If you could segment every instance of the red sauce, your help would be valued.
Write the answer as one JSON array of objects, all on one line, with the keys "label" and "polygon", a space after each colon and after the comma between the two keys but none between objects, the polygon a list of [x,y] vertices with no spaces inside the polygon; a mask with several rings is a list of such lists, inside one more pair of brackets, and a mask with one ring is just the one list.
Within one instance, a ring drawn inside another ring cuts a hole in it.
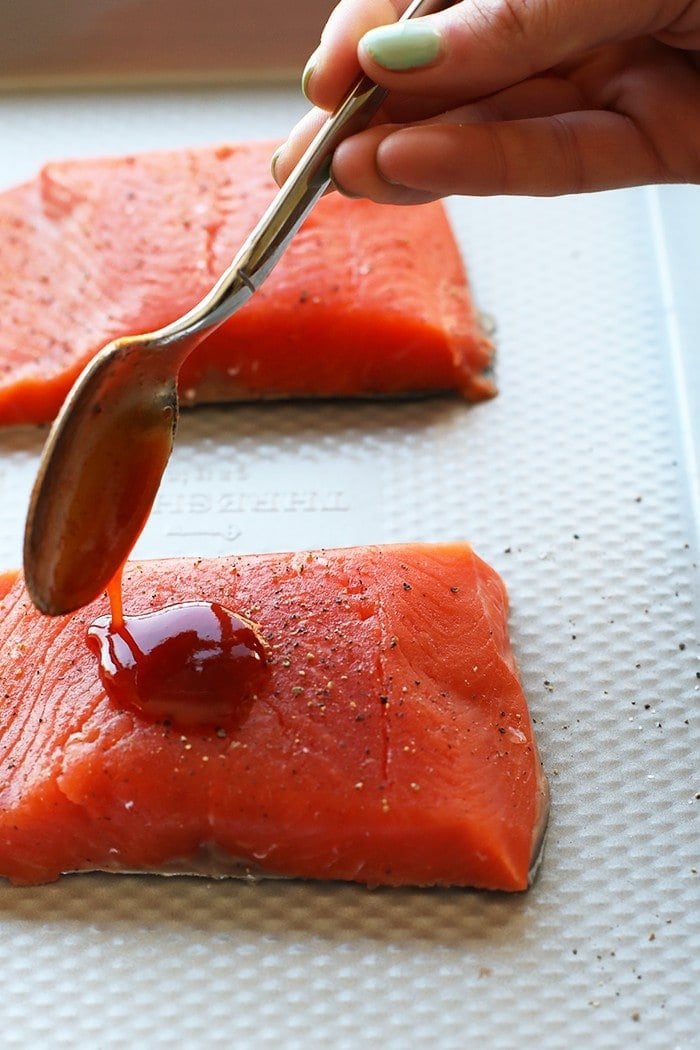
[{"label": "red sauce", "polygon": [[100,678],[109,697],[120,705],[135,709],[154,720],[167,720],[184,725],[232,723],[238,725],[245,719],[259,686],[268,672],[266,645],[251,622],[216,603],[190,602],[170,606],[141,615],[123,615],[121,609],[120,573],[110,587],[110,598],[119,602],[112,615],[99,618],[88,627],[88,644],[98,654]]}]

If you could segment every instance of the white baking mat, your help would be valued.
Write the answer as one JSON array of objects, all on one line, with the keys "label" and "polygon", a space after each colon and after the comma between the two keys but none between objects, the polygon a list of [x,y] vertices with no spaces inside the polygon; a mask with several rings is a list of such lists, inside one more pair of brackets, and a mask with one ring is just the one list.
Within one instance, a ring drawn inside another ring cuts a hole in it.
[{"label": "white baking mat", "polygon": [[[76,876],[33,890],[0,885],[1,1028],[3,1045],[26,1047],[207,1046],[403,1050],[422,1041],[435,1048],[689,1048],[698,1045],[697,753],[697,641],[692,406],[699,337],[688,322],[698,302],[700,190],[638,190],[576,199],[456,201],[449,204],[482,307],[498,319],[498,399],[473,408],[449,399],[402,404],[273,405],[200,410],[183,416],[176,451],[139,555],[205,554],[398,540],[467,539],[504,574],[512,597],[512,634],[552,786],[553,806],[545,860],[533,890],[516,897],[459,891],[374,891],[332,884],[207,882],[183,878]],[[303,107],[296,91],[228,91],[2,98],[0,180],[6,186],[53,157],[282,134]],[[17,564],[26,499],[43,434],[22,428],[0,434],[0,563]]]}]

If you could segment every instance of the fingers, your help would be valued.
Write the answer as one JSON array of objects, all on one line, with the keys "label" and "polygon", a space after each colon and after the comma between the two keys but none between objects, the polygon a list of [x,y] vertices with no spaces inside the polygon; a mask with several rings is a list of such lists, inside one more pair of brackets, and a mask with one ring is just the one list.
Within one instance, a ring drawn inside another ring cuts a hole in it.
[{"label": "fingers", "polygon": [[331,14],[323,30],[319,47],[309,59],[302,78],[303,89],[310,101],[320,108],[331,110],[338,104],[360,71],[357,49],[358,42],[365,33],[376,26],[395,22],[407,5],[408,0],[341,0]]},{"label": "fingers", "polygon": [[284,183],[295,165],[299,160],[316,133],[328,118],[328,114],[324,110],[314,109],[304,115],[291,132],[285,143],[277,149],[271,160],[271,172],[274,178],[280,186]]},{"label": "fingers", "polygon": [[[465,0],[440,13],[394,27],[393,22],[365,33],[367,25],[403,11],[405,0],[342,0],[325,29],[309,94],[322,105],[332,82],[334,48],[343,51],[345,67],[335,84],[343,94],[356,68],[349,40],[360,33],[359,59],[368,74],[391,90],[371,128],[339,145],[333,161],[333,179],[347,194],[400,203],[450,194],[520,193],[551,194],[671,180],[697,171],[695,136],[686,132],[696,126],[697,67],[691,54],[653,42],[665,26],[690,32],[679,14],[685,0],[636,0],[633,6],[599,0]],[[282,183],[323,118],[316,110],[299,125],[278,155],[276,177]],[[629,44],[601,47],[604,41],[634,37]]]},{"label": "fingers", "polygon": [[663,181],[668,177],[646,139],[628,118],[603,111],[581,111],[550,116],[489,123],[434,124],[400,128],[378,126],[342,144],[336,152],[333,169],[338,185],[351,194],[359,194],[384,203],[407,203],[416,192],[428,198],[455,194],[480,195],[506,194],[551,195],[591,191]]},{"label": "fingers", "polygon": [[[280,186],[285,182],[320,128],[328,119],[328,113],[322,109],[314,108],[303,117],[292,130],[287,140],[277,150],[271,159],[271,172],[273,177]],[[388,115],[380,109],[377,115],[377,122],[382,123],[386,120]],[[348,192],[349,196],[355,195]]]},{"label": "fingers", "polygon": [[[374,151],[364,143],[364,135],[372,135],[371,130],[363,134],[360,151],[351,151],[347,175],[355,189],[347,188],[333,169],[332,178],[334,186],[346,196],[372,196],[371,192],[365,193],[363,186],[373,191],[379,183],[381,196],[374,199],[389,199],[396,203],[415,204],[435,199],[435,194],[385,185],[373,170],[368,179],[366,171],[357,170],[353,162],[356,156],[361,165],[367,161],[367,156],[372,157]],[[273,156],[271,164],[272,175],[280,186],[285,182],[292,170],[316,132],[328,117],[326,111],[315,109],[307,114],[294,129],[289,139]],[[375,129],[377,145],[390,126],[383,124]]]},{"label": "fingers", "polygon": [[[473,104],[442,112],[430,118],[430,123],[472,123],[478,121],[512,120],[527,117],[551,115],[585,107],[584,97],[578,88],[566,78],[542,77],[530,80]],[[404,110],[411,109],[411,99],[394,99],[390,96],[374,122],[375,126],[389,125],[359,138],[361,146],[357,147],[354,140],[346,147],[339,147],[334,164],[334,173],[339,185],[348,195],[360,195],[364,186],[369,186],[375,195],[378,187],[374,152],[382,139],[405,123]],[[292,131],[287,141],[274,156],[273,175],[281,186],[328,115],[323,110],[315,109],[306,114]],[[373,169],[362,176],[356,166],[369,158]],[[384,187],[383,191],[395,198],[396,187]]]},{"label": "fingers", "polygon": [[663,21],[658,0],[635,0],[635,4],[622,4],[601,0],[572,3],[568,0],[464,0],[440,12],[400,25],[388,25],[372,30],[360,40],[358,52],[363,67],[370,77],[390,89],[411,93],[460,92],[465,101],[494,92],[594,47],[616,40],[626,40],[659,29]]}]

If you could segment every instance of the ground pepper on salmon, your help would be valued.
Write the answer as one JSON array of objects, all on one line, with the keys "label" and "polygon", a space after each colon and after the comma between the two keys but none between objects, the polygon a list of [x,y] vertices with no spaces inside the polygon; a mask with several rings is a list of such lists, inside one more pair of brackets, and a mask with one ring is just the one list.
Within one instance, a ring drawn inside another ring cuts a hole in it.
[{"label": "ground pepper on salmon", "polygon": [[149,718],[110,699],[100,681],[95,658],[84,643],[88,624],[107,610],[104,598],[76,615],[46,619],[34,610],[17,574],[2,577],[0,623],[0,873],[20,885],[43,882],[73,870],[146,871],[269,875],[354,881],[370,885],[450,885],[524,890],[540,847],[547,814],[547,791],[530,719],[508,639],[506,591],[500,577],[464,544],[370,547],[305,553],[129,563],[124,576],[125,599],[134,615],[186,600],[213,600],[251,619],[268,649],[268,674],[240,709],[201,726]]},{"label": "ground pepper on salmon", "polygon": [[[203,297],[225,269],[275,193],[268,165],[275,143],[266,142],[47,164],[36,178],[0,195],[0,425],[52,420],[83,366],[111,339],[158,329],[184,313]],[[391,396],[455,390],[472,401],[492,395],[495,387],[485,374],[493,349],[482,331],[472,303],[462,258],[441,202],[404,210],[332,194],[320,201],[265,284],[240,311],[203,342],[180,371],[181,404],[265,398]]]}]

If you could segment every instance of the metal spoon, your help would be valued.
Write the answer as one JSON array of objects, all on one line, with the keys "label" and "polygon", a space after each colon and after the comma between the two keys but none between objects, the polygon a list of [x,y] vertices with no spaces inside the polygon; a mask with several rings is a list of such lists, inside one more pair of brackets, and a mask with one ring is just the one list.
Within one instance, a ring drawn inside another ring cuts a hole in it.
[{"label": "metal spoon", "polygon": [[[308,213],[329,185],[331,160],[338,143],[366,125],[387,93],[362,75],[320,131],[228,268],[208,295],[186,315],[156,332],[115,340],[102,349],[83,371],[69,394],[48,436],[31,496],[24,538],[24,574],[31,599],[42,612],[53,616],[81,608],[102,593],[121,568],[147,520],[172,448],[178,413],[176,378],[182,363],[203,338],[238,310],[252,295],[270,273]],[[400,20],[427,14],[448,5],[438,0],[413,0]]]}]

